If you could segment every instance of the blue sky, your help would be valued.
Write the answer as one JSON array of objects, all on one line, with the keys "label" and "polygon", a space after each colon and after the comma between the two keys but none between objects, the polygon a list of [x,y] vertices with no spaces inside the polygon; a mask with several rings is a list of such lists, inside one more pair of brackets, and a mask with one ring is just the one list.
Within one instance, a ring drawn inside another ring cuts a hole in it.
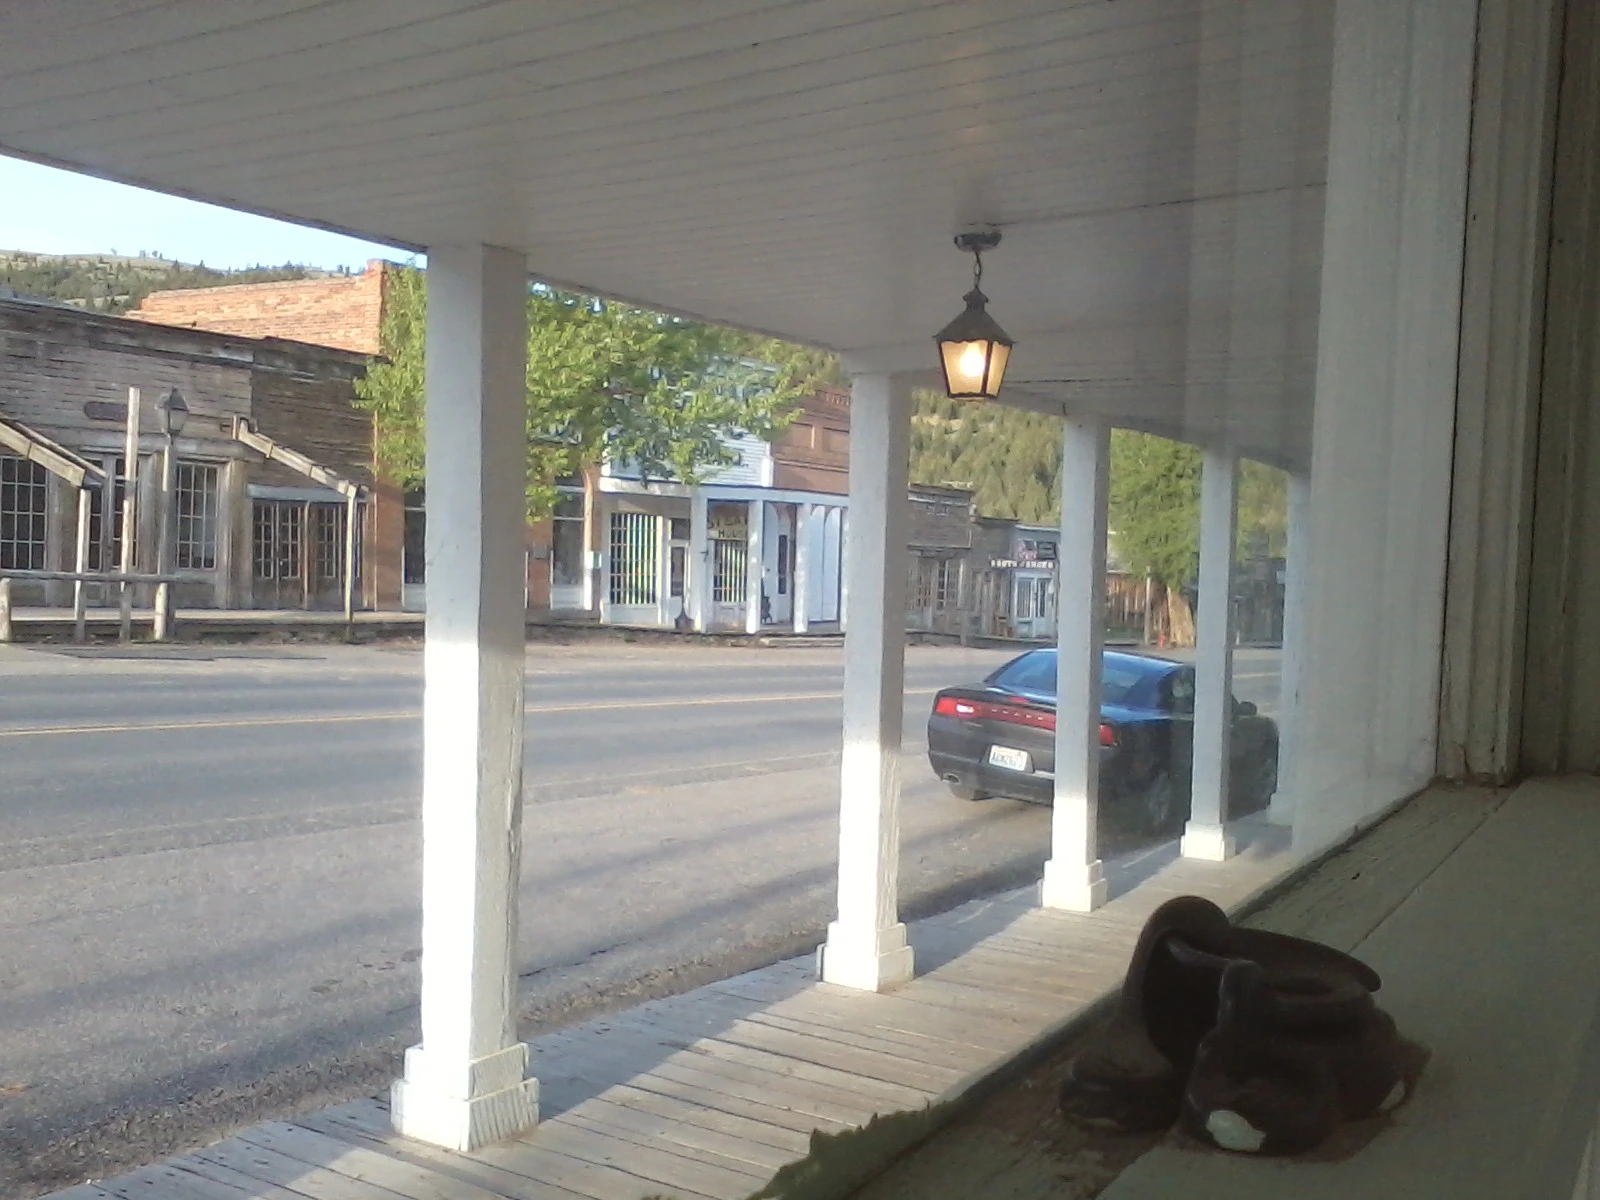
[{"label": "blue sky", "polygon": [[169,259],[221,268],[294,263],[329,269],[361,266],[370,258],[409,259],[409,252],[309,228],[139,189],[0,155],[0,250],[20,250],[51,254],[156,252]]}]

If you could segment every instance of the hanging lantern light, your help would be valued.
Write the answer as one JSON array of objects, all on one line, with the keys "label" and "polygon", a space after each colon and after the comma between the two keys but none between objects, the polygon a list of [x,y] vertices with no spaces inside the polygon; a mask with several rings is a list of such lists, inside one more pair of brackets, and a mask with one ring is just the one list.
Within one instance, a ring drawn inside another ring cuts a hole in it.
[{"label": "hanging lantern light", "polygon": [[936,335],[947,394],[954,400],[992,400],[998,395],[1014,342],[986,311],[987,298],[981,290],[982,252],[998,245],[1001,235],[997,229],[958,234],[955,239],[956,246],[974,256],[974,287],[965,295],[966,309]]}]

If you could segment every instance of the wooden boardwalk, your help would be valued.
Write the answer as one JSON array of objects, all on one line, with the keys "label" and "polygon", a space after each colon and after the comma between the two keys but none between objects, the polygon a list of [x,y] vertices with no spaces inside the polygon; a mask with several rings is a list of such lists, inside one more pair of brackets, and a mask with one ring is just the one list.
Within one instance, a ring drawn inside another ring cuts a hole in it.
[{"label": "wooden boardwalk", "polygon": [[1109,871],[1115,899],[1087,917],[1037,909],[1031,889],[975,902],[912,925],[919,977],[890,995],[871,995],[816,982],[809,960],[791,960],[536,1039],[533,1046],[543,1122],[516,1140],[460,1155],[401,1138],[390,1131],[384,1099],[358,1100],[288,1121],[269,1122],[160,1165],[55,1194],[61,1200],[631,1200],[664,1195],[697,1200],[739,1200],[761,1190],[781,1167],[807,1157],[813,1131],[843,1133],[881,1115],[913,1111],[954,1098],[1051,1033],[1118,984],[1140,926],[1153,907],[1175,895],[1197,892],[1234,907],[1283,874],[1290,864],[1286,835],[1258,817],[1239,823],[1240,854],[1225,865],[1184,861],[1168,845]]}]

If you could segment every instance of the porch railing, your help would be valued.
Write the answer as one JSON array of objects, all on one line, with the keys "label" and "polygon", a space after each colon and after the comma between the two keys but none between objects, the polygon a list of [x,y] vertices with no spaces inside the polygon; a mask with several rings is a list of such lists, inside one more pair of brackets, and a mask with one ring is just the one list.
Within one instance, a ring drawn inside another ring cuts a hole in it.
[{"label": "porch railing", "polygon": [[112,583],[122,585],[123,600],[119,616],[119,635],[122,642],[131,640],[132,613],[130,587],[137,584],[155,584],[156,588],[153,636],[158,642],[171,638],[174,623],[170,586],[181,581],[180,576],[147,573],[54,571],[17,569],[0,571],[0,644],[14,641],[14,628],[11,580],[74,582],[74,641],[85,642],[87,637],[87,583]]}]

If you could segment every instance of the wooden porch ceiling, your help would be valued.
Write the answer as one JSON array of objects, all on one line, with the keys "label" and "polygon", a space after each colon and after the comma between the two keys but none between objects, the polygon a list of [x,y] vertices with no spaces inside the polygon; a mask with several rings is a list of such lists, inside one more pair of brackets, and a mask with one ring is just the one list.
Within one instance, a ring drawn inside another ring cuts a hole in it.
[{"label": "wooden porch ceiling", "polygon": [[1195,438],[1230,436],[1249,453],[1286,462],[1306,459],[1320,253],[1332,0],[919,0],[649,0],[549,0],[278,0],[270,6],[139,0],[87,7],[21,0],[0,12],[0,150],[411,247],[475,240],[523,249],[535,275],[829,347],[870,366],[907,371],[931,364],[930,335],[957,310],[970,265],[948,239],[967,224],[998,223],[1006,233],[985,277],[994,312],[1020,342],[1012,370],[1019,404],[1093,411]]}]

